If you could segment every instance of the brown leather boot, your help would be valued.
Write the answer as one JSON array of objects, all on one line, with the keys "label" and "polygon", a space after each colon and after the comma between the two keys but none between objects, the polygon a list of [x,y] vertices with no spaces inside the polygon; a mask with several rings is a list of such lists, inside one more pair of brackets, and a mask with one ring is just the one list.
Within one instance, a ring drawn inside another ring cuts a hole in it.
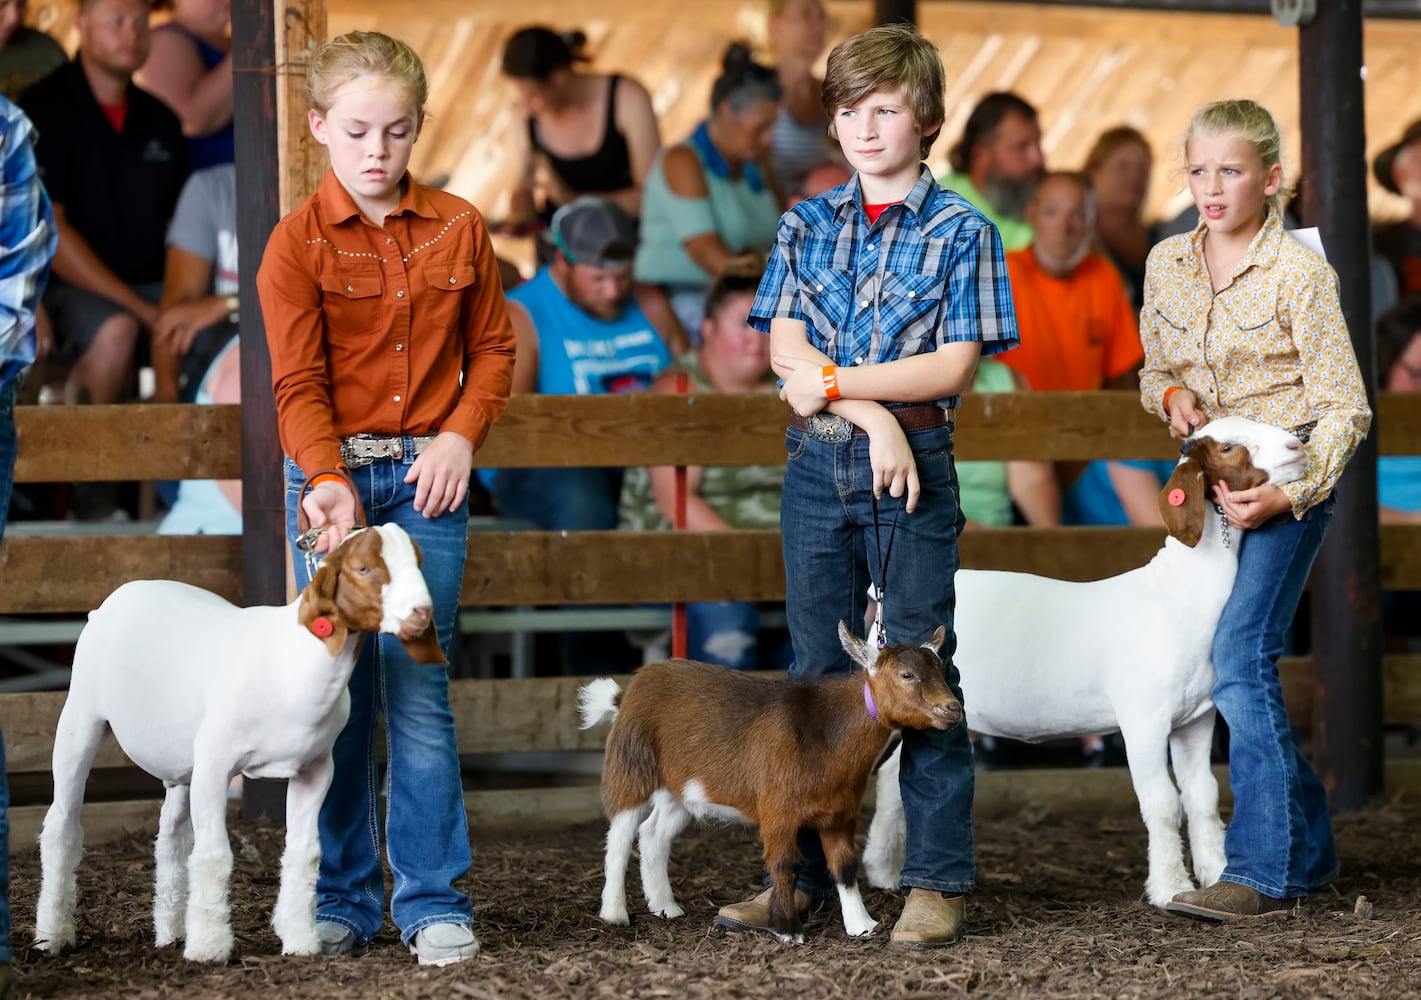
[{"label": "brown leather boot", "polygon": [[1169,912],[1217,923],[1238,921],[1286,919],[1292,915],[1296,900],[1270,897],[1251,888],[1234,882],[1221,881],[1201,890],[1192,890],[1176,894],[1164,908]]},{"label": "brown leather boot", "polygon": [[921,949],[944,947],[957,943],[961,939],[966,899],[961,895],[945,899],[940,891],[912,887],[905,903],[902,913],[892,932],[891,939],[893,943]]},{"label": "brown leather boot", "polygon": [[[721,907],[713,923],[734,931],[746,931],[771,933],[769,925],[769,905],[774,889],[767,889],[750,899]],[[794,895],[795,905],[802,922],[817,909],[817,900],[796,888]]]}]

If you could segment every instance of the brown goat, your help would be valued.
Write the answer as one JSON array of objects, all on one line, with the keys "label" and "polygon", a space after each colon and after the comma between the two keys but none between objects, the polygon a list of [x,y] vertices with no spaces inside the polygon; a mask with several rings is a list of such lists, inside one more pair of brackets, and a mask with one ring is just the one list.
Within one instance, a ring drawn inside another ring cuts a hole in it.
[{"label": "brown goat", "polygon": [[623,694],[609,678],[593,681],[578,694],[584,729],[613,716],[603,771],[602,796],[610,823],[601,918],[609,924],[627,925],[625,878],[635,832],[639,838],[643,887],[651,913],[670,918],[684,915],[674,898],[667,871],[672,840],[693,817],[759,825],[773,890],[769,911],[770,930],[782,941],[803,942],[802,926],[794,902],[795,878],[801,863],[795,835],[802,828],[818,830],[838,890],[846,931],[853,936],[869,934],[877,924],[864,907],[856,882],[858,864],[855,831],[868,776],[892,731],[901,728],[951,729],[963,720],[962,706],[947,686],[939,653],[947,633],[941,626],[923,646],[895,645],[876,651],[839,623],[841,645],[865,672],[808,679],[763,678],[693,661],[664,659],[639,669]]}]

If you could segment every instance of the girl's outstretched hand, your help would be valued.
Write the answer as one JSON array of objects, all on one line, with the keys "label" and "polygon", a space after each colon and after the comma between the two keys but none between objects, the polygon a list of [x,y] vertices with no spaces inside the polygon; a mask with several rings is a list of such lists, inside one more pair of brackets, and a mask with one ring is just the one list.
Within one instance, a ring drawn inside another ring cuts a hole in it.
[{"label": "girl's outstretched hand", "polygon": [[1181,439],[1186,438],[1196,429],[1207,423],[1207,414],[1198,402],[1197,397],[1192,390],[1181,388],[1170,394],[1169,404],[1167,408],[1170,420],[1170,429],[1172,436]]},{"label": "girl's outstretched hand", "polygon": [[468,438],[453,432],[440,432],[414,461],[404,479],[405,483],[417,482],[416,492],[413,504],[415,510],[428,518],[438,517],[445,512],[458,506],[464,499],[472,466],[473,445]]},{"label": "girl's outstretched hand", "polygon": [[334,549],[344,540],[353,528],[356,518],[356,498],[349,488],[338,482],[324,482],[311,488],[301,500],[302,507],[308,518],[310,527],[327,529],[316,537],[314,553],[325,553]]}]

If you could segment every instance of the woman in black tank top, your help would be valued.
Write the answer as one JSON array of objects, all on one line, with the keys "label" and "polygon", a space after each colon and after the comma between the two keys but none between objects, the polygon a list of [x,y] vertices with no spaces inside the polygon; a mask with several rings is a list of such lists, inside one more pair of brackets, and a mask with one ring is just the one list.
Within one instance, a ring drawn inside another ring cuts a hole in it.
[{"label": "woman in black tank top", "polygon": [[626,76],[585,73],[573,68],[585,39],[579,32],[566,38],[539,26],[516,31],[505,46],[502,69],[519,91],[527,111],[527,133],[522,135],[525,170],[513,198],[511,224],[549,220],[558,206],[590,193],[614,201],[634,217],[639,216],[642,185],[660,146],[660,135],[650,98],[642,84]]}]

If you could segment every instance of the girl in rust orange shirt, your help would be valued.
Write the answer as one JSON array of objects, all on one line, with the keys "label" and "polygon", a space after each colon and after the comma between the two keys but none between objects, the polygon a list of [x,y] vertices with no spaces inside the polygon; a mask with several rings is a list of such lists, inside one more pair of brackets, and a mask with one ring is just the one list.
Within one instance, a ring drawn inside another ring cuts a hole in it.
[{"label": "girl in rust orange shirt", "polygon": [[[421,547],[440,640],[447,655],[455,622],[466,554],[467,488],[473,454],[507,404],[515,346],[490,241],[479,213],[463,199],[414,183],[406,169],[423,121],[428,86],[422,63],[405,43],[378,33],[352,32],[323,45],[312,60],[308,82],[310,131],[329,151],[332,166],[314,195],[279,223],[268,242],[258,280],[271,357],[280,435],[286,458],[288,536],[295,541],[298,505],[322,533],[315,549],[324,553],[341,542],[354,524],[357,499],[369,524],[399,523]],[[321,812],[317,919],[323,952],[359,955],[383,924],[384,900],[378,792],[377,717],[383,707],[388,737],[386,847],[395,882],[389,910],[403,940],[422,964],[449,965],[477,952],[470,899],[452,886],[471,863],[453,719],[448,700],[447,667],[419,665],[382,637],[370,637],[350,682],[351,717],[335,746],[334,780]],[[338,474],[319,475],[326,470],[349,473],[359,493],[355,498]],[[295,559],[298,586],[310,577],[300,554]],[[314,486],[302,497],[302,483],[315,473]]]}]

